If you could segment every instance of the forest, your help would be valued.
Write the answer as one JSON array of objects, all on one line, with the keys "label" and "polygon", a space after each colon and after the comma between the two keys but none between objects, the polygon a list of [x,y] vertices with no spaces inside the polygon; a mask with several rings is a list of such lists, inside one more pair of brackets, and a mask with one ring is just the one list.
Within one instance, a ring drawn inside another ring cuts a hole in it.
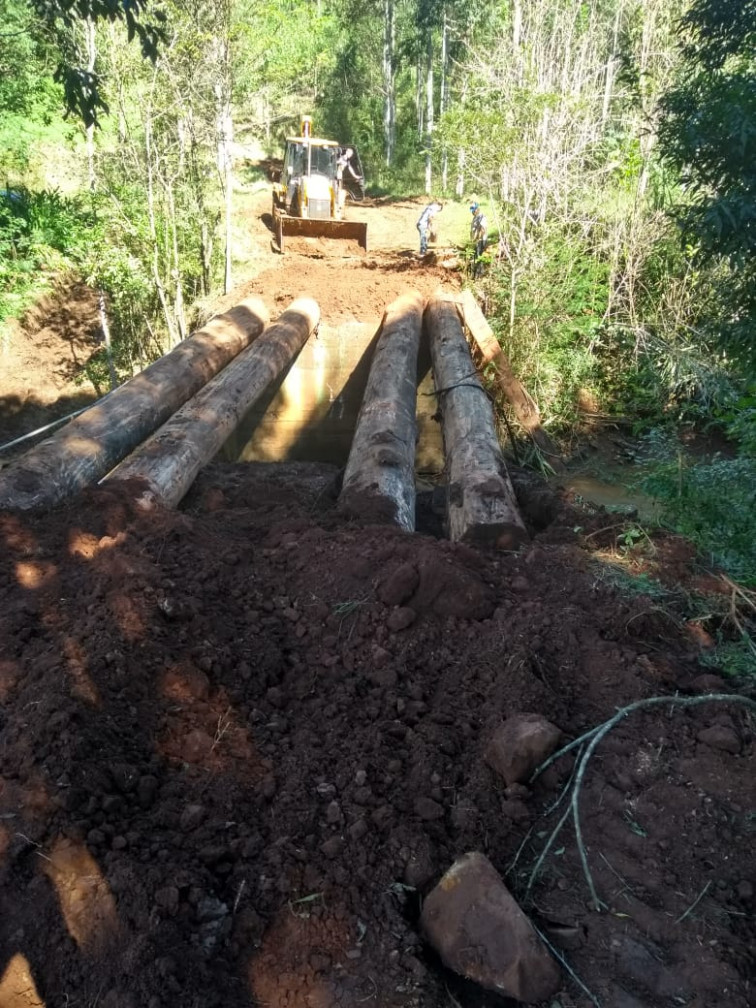
[{"label": "forest", "polygon": [[[0,321],[22,314],[54,277],[75,274],[100,296],[106,338],[101,352],[87,364],[88,375],[103,389],[128,377],[191,331],[196,303],[232,283],[231,221],[234,213],[233,151],[241,146],[274,158],[303,111],[312,115],[321,133],[349,139],[360,151],[373,196],[421,195],[483,205],[490,226],[483,273],[472,282],[517,373],[525,378],[553,435],[571,445],[587,423],[617,423],[632,434],[648,491],[664,504],[664,520],[693,539],[704,555],[747,588],[756,587],[756,358],[756,0],[505,0],[368,0],[211,0],[152,4],[114,0],[0,0],[3,39],[0,56]],[[724,451],[702,460],[688,454],[683,436],[691,429],[717,435]],[[459,233],[461,255],[472,255],[465,233]]]}]

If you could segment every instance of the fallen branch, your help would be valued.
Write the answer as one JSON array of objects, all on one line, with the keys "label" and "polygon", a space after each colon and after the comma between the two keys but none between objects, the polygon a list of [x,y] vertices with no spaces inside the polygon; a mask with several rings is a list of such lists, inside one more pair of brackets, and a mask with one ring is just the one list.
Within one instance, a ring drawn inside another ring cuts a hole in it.
[{"label": "fallen branch", "polygon": [[696,697],[667,696],[646,698],[622,708],[610,719],[593,728],[556,752],[539,766],[530,779],[530,783],[557,760],[579,746],[588,743],[584,753],[578,757],[572,785],[570,803],[568,808],[547,840],[530,877],[527,887],[529,891],[549,851],[567,820],[572,817],[578,851],[583,871],[595,911],[599,911],[605,906],[598,896],[588,862],[587,852],[583,841],[579,813],[579,797],[587,766],[599,743],[617,724],[630,714],[638,710],[661,705],[682,706],[687,707],[709,702],[723,702],[743,704],[756,714],[756,701],[744,696],[735,694],[710,694]]}]

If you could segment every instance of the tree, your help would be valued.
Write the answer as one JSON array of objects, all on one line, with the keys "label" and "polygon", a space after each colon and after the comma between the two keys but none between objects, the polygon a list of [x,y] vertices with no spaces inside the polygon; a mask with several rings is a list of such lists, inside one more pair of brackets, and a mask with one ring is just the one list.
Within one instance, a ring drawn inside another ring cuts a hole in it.
[{"label": "tree", "polygon": [[165,41],[165,15],[160,9],[150,10],[150,0],[28,0],[31,11],[58,45],[61,55],[55,74],[55,81],[62,84],[66,106],[70,112],[78,116],[87,127],[97,124],[100,115],[109,111],[102,93],[99,75],[91,68],[76,60],[71,40],[75,29],[79,23],[88,21],[125,24],[129,41],[138,38],[142,56],[155,61],[160,43]]},{"label": "tree", "polygon": [[713,285],[705,275],[701,281],[717,290],[717,305],[709,304],[708,330],[716,333],[720,346],[729,356],[753,363],[756,322],[756,0],[694,0],[681,22],[682,32],[680,76],[661,102],[659,129],[660,149],[667,163],[680,173],[684,194],[675,212],[695,265],[716,276]]},{"label": "tree", "polygon": [[703,258],[723,256],[734,264],[742,264],[756,257],[756,0],[695,0],[682,21],[684,34],[680,80],[663,98],[658,134],[664,156],[681,174],[689,198],[680,216],[688,237],[698,242]]}]

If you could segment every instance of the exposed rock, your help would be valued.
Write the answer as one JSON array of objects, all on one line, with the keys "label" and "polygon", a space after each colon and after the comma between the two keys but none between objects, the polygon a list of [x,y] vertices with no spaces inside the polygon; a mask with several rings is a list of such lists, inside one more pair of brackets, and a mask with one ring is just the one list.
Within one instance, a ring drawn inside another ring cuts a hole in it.
[{"label": "exposed rock", "polygon": [[551,996],[559,989],[561,978],[558,966],[545,949],[529,921],[510,894],[490,861],[482,853],[472,852],[458,858],[424,902],[421,918],[421,927],[426,937],[448,967],[488,989],[526,1003],[536,1002]]},{"label": "exposed rock", "polygon": [[526,782],[535,770],[555,749],[561,736],[561,730],[538,714],[515,714],[506,720],[496,731],[488,743],[485,754],[486,762],[503,778],[507,785]]}]

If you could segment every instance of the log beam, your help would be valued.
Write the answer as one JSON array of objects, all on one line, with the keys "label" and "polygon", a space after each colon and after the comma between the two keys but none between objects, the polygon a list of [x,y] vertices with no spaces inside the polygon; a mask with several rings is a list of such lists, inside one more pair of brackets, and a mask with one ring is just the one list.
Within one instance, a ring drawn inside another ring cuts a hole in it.
[{"label": "log beam", "polygon": [[471,291],[467,288],[462,294],[459,301],[464,323],[471,335],[482,363],[493,365],[496,375],[496,383],[511,406],[518,421],[536,446],[547,458],[553,469],[563,469],[564,465],[557,447],[542,426],[540,412],[537,405],[515,374],[508,357],[504,352]]},{"label": "log beam", "polygon": [[267,309],[258,298],[249,298],[223,314],[217,316],[172,350],[26,454],[0,476],[0,509],[25,510],[52,506],[71,496],[83,487],[96,482],[148,436],[260,334],[268,320]]},{"label": "log beam", "polygon": [[492,405],[477,375],[454,301],[437,294],[430,301],[425,313],[425,323],[429,332],[434,378],[441,416],[448,478],[447,511],[448,534],[452,540],[515,550],[528,536],[515,497],[496,432]]},{"label": "log beam", "polygon": [[399,298],[390,305],[385,313],[357,423],[339,500],[339,508],[347,514],[364,519],[387,522],[408,531],[415,529],[415,480],[414,467],[417,433],[416,415],[417,365],[424,301],[420,294],[414,293]]},{"label": "log beam", "polygon": [[294,301],[275,323],[182,407],[150,438],[109,474],[108,480],[140,479],[147,482],[145,502],[159,501],[166,506],[176,506],[192,485],[199,470],[214,457],[247,412],[290,365],[318,324],[320,316],[319,306],[313,299],[303,298]]}]

